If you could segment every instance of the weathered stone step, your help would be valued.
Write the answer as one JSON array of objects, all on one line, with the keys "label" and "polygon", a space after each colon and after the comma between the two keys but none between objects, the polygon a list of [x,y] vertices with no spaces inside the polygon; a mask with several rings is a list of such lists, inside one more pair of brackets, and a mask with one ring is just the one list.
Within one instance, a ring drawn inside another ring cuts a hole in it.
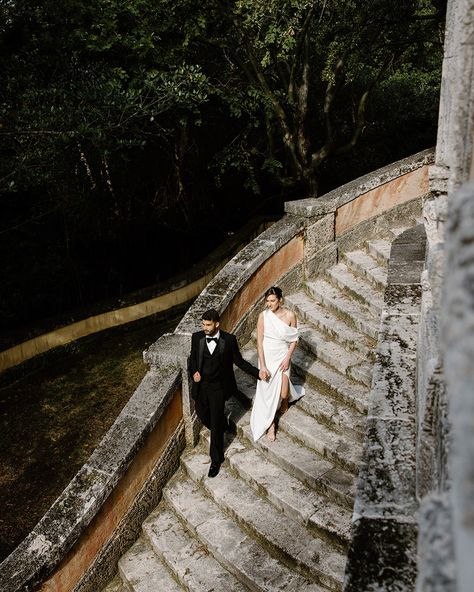
[{"label": "weathered stone step", "polygon": [[344,253],[343,258],[349,268],[355,273],[367,279],[374,286],[379,290],[383,291],[385,289],[387,282],[387,271],[386,267],[379,265],[376,259],[364,251],[360,250],[353,251]]},{"label": "weathered stone step", "polygon": [[[365,384],[355,383],[347,377],[323,363],[314,359],[312,355],[301,348],[296,348],[292,357],[292,375],[301,377],[306,384],[310,384],[322,392],[342,401],[347,405],[353,407],[362,413],[366,415],[369,391]],[[252,403],[256,388],[256,381],[244,373],[237,371],[236,376],[238,388],[241,393],[247,400],[247,407]],[[243,357],[255,365],[257,358],[255,346],[252,342],[248,342],[241,350]]]},{"label": "weathered stone step", "polygon": [[305,396],[298,400],[298,407],[321,423],[328,426],[341,434],[345,434],[361,443],[364,439],[366,422],[366,415],[358,411],[323,393],[311,386],[306,384],[305,387]]},{"label": "weathered stone step", "polygon": [[210,499],[203,493],[197,485],[179,473],[164,491],[164,497],[173,510],[197,536],[201,542],[225,568],[236,576],[240,582],[256,592],[285,591],[321,592],[321,587],[287,568],[284,564],[273,557],[230,518]]},{"label": "weathered stone step", "polygon": [[[350,377],[354,378],[351,371],[352,367],[362,364],[366,364],[366,358],[361,357],[361,355],[347,350],[334,341],[328,340],[316,329],[308,325],[300,324],[299,329],[299,345],[312,355],[315,360],[320,360],[341,373]],[[365,378],[363,378],[364,384],[367,384]]]},{"label": "weathered stone step", "polygon": [[261,452],[254,448],[249,449],[243,445],[239,447],[233,443],[228,451],[228,456],[230,468],[279,509],[316,533],[321,537],[343,547],[347,546],[350,538],[351,520],[351,511],[318,493],[266,458]]},{"label": "weathered stone step", "polygon": [[375,317],[379,317],[383,308],[383,292],[378,290],[366,280],[360,277],[355,275],[350,271],[345,263],[341,262],[326,271],[327,275],[332,283],[368,308]]},{"label": "weathered stone step", "polygon": [[272,554],[282,560],[291,569],[298,568],[307,579],[334,590],[340,590],[344,571],[345,557],[327,542],[315,537],[302,526],[284,514],[255,492],[248,484],[232,475],[226,467],[222,465],[218,478],[210,479],[206,477],[208,467],[205,462],[209,455],[193,453],[182,458],[182,463],[189,475],[204,488],[214,502],[257,540],[270,548]]},{"label": "weathered stone step", "polygon": [[311,488],[350,510],[353,508],[355,489],[355,480],[353,475],[323,458],[313,450],[309,449],[286,434],[281,429],[278,433],[276,442],[269,442],[264,435],[257,442],[253,441],[249,423],[250,419],[250,411],[243,412],[237,408],[239,404],[234,398],[231,418],[239,437],[252,446],[259,450],[269,461],[280,467],[288,473]]},{"label": "weathered stone step", "polygon": [[[245,592],[249,589],[241,583],[214,558],[201,543],[182,526],[176,515],[161,503],[157,510],[151,514],[143,524],[144,535],[155,552],[173,573],[176,578],[188,592],[207,592],[211,590],[219,591],[230,590],[234,592]],[[157,587],[156,592],[161,589]]]},{"label": "weathered stone step", "polygon": [[[316,360],[320,360],[340,373],[366,385],[370,387],[371,377],[371,365],[368,365],[367,359],[358,354],[347,350],[335,342],[326,340],[320,332],[307,325],[300,325],[299,335],[300,339],[300,345]],[[359,368],[363,366],[362,372]]]},{"label": "weathered stone step", "polygon": [[332,310],[345,319],[348,324],[365,333],[374,339],[377,339],[378,325],[378,319],[362,304],[344,294],[337,288],[323,279],[317,279],[306,283],[306,289],[312,297]]},{"label": "weathered stone step", "polygon": [[367,242],[368,253],[372,256],[382,265],[387,266],[390,258],[391,246],[391,242],[381,239],[375,239]]},{"label": "weathered stone step", "polygon": [[158,590],[161,592],[182,592],[182,588],[178,584],[172,577],[167,569],[147,543],[140,537],[131,548],[119,561],[118,567],[121,578],[126,586],[126,590],[134,592],[155,592]]},{"label": "weathered stone step", "polygon": [[311,298],[305,292],[301,291],[285,297],[285,302],[296,314],[299,320],[303,323],[309,323],[342,346],[349,350],[355,350],[368,358],[372,356],[372,350],[376,347],[376,342],[365,334],[357,331],[328,309]]},{"label": "weathered stone step", "polygon": [[304,379],[305,384],[309,384],[324,393],[329,395],[364,414],[367,412],[369,392],[367,387],[363,384],[355,383],[345,376],[312,357],[301,349],[296,349],[292,357],[292,371]]},{"label": "weathered stone step", "polygon": [[280,419],[279,427],[291,436],[299,441],[305,446],[314,450],[324,457],[356,475],[358,472],[358,468],[362,455],[362,445],[358,442],[335,432],[324,426],[312,417],[293,405]]}]

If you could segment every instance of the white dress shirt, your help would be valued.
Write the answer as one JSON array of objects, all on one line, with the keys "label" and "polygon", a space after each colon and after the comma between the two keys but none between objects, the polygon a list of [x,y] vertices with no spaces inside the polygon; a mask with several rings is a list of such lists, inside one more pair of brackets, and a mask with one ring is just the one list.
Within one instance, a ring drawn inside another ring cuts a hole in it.
[{"label": "white dress shirt", "polygon": [[214,351],[217,346],[217,342],[213,341],[207,341],[207,337],[210,337],[219,339],[220,335],[220,331],[218,330],[216,334],[212,336],[207,336],[206,334],[206,341],[208,349],[211,354],[211,356],[214,352]]}]

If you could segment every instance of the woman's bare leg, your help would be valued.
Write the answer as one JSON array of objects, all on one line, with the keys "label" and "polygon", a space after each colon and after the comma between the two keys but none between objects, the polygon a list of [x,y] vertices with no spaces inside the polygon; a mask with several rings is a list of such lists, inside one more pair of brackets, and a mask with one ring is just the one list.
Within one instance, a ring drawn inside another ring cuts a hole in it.
[{"label": "woman's bare leg", "polygon": [[[280,416],[287,411],[288,407],[289,385],[289,381],[287,376],[284,373],[282,376],[282,383],[280,395],[281,401],[280,410]],[[275,417],[267,432],[267,437],[269,441],[273,442],[276,438],[276,428]]]},{"label": "woman's bare leg", "polygon": [[282,377],[282,383],[280,397],[281,397],[280,414],[284,414],[288,409],[289,387],[289,380],[287,375],[283,374]]}]

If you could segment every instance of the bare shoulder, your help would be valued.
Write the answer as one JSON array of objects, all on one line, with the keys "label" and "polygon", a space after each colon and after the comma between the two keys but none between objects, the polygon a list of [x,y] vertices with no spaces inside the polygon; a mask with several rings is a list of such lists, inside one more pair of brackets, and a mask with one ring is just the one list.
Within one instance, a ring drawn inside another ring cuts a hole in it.
[{"label": "bare shoulder", "polygon": [[284,315],[283,319],[288,325],[292,326],[296,326],[297,321],[296,316],[294,312],[290,310],[285,308],[284,311]]}]

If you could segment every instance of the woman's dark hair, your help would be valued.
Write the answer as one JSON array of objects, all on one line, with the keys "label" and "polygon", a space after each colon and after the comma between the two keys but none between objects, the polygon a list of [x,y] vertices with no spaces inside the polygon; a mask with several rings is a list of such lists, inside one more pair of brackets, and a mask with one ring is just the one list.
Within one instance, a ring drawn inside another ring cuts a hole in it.
[{"label": "woman's dark hair", "polygon": [[202,320],[210,321],[215,322],[219,322],[220,318],[219,312],[217,310],[213,309],[209,309],[202,314]]},{"label": "woman's dark hair", "polygon": [[282,291],[279,287],[273,286],[266,290],[264,297],[265,299],[269,296],[271,295],[275,295],[278,299],[281,299],[283,295]]}]

